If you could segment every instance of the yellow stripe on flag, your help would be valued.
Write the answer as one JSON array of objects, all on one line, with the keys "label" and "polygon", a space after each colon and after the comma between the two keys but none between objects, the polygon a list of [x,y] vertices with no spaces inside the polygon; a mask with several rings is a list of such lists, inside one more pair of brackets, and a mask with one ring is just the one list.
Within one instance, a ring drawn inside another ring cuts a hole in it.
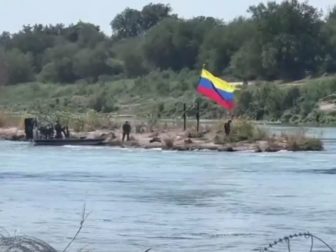
[{"label": "yellow stripe on flag", "polygon": [[202,78],[205,78],[212,82],[214,86],[218,89],[220,89],[224,91],[232,93],[233,92],[236,90],[236,87],[225,81],[215,76],[208,71],[204,69],[203,68],[201,75]]}]

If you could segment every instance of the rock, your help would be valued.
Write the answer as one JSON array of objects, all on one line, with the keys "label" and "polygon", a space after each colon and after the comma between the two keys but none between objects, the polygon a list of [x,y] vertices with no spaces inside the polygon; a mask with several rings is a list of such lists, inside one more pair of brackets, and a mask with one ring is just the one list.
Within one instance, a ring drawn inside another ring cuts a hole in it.
[{"label": "rock", "polygon": [[236,152],[236,150],[231,146],[226,146],[224,147],[219,148],[216,150],[223,152]]},{"label": "rock", "polygon": [[191,144],[194,142],[189,138],[187,139],[185,139],[184,142],[186,144]]},{"label": "rock", "polygon": [[17,236],[13,237],[0,237],[0,251],[4,251],[23,252],[57,252],[57,250],[52,247],[48,244],[38,239],[29,237],[20,236]]},{"label": "rock", "polygon": [[275,147],[270,146],[266,148],[265,151],[266,152],[276,152],[280,151],[280,149]]},{"label": "rock", "polygon": [[118,147],[122,146],[122,141],[118,139],[106,139],[105,142],[106,145],[117,147],[118,145]]},{"label": "rock", "polygon": [[130,141],[126,141],[122,143],[122,146],[125,147],[140,147],[140,145],[138,141],[134,138],[132,139],[131,137]]},{"label": "rock", "polygon": [[25,134],[21,134],[19,133],[17,134],[13,136],[12,136],[11,140],[16,141],[22,141],[26,139],[26,138]]},{"label": "rock", "polygon": [[19,140],[23,140],[25,139],[25,135],[24,131],[17,128],[0,128],[0,139],[9,140],[13,140],[17,141]]},{"label": "rock", "polygon": [[159,136],[159,133],[157,132],[155,132],[151,134],[150,133],[149,137],[154,138]]},{"label": "rock", "polygon": [[234,148],[230,146],[228,147],[226,147],[226,151],[229,152],[235,152]]},{"label": "rock", "polygon": [[259,145],[257,145],[255,151],[256,153],[260,153],[263,152]]},{"label": "rock", "polygon": [[115,140],[117,138],[115,134],[112,132],[108,134],[104,137],[105,139],[104,143],[105,142],[106,143],[113,142],[113,140]]},{"label": "rock", "polygon": [[117,138],[116,134],[114,132],[104,131],[97,130],[97,131],[88,132],[85,136],[85,139],[105,139],[107,142],[107,138],[110,141]]},{"label": "rock", "polygon": [[157,137],[153,137],[152,140],[151,138],[149,142],[152,143],[157,143],[155,142],[160,143],[161,143],[161,139],[160,138],[156,136]]}]

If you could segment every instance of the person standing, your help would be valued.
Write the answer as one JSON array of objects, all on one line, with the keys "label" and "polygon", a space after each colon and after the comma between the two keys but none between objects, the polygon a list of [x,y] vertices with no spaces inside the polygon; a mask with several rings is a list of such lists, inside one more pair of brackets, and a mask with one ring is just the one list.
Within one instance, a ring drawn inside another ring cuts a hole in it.
[{"label": "person standing", "polygon": [[231,126],[232,120],[230,120],[224,124],[225,135],[228,136],[230,135],[231,131]]},{"label": "person standing", "polygon": [[127,142],[128,141],[130,140],[130,138],[131,127],[130,123],[127,121],[123,124],[122,129],[123,132],[122,137],[122,142],[124,142],[125,141],[125,137]]},{"label": "person standing", "polygon": [[56,132],[56,134],[55,138],[57,139],[61,139],[63,138],[62,131],[63,130],[61,125],[59,121],[57,121],[54,128]]}]

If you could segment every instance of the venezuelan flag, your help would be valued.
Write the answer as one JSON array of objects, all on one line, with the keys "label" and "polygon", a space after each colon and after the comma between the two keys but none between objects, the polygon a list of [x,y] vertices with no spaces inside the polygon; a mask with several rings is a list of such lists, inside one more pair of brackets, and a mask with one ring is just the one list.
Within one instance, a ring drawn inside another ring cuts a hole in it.
[{"label": "venezuelan flag", "polygon": [[199,86],[198,85],[197,91],[201,94],[209,98],[228,110],[232,110],[234,107],[234,92],[236,89],[234,86],[227,82],[215,76],[208,71],[204,69],[203,68],[201,75]]}]

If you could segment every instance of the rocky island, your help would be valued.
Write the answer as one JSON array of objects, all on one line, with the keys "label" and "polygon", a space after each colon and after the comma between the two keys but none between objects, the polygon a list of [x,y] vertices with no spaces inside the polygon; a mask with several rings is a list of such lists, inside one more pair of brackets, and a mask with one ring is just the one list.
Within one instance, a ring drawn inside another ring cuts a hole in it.
[{"label": "rocky island", "polygon": [[[224,128],[221,128],[222,123],[211,127],[204,127],[198,132],[194,129],[183,131],[175,128],[163,129],[165,128],[147,129],[145,125],[140,128],[137,125],[135,132],[131,134],[129,141],[122,141],[122,133],[121,129],[96,129],[91,131],[71,132],[71,138],[78,139],[104,139],[104,145],[113,147],[132,148],[157,149],[183,151],[197,151],[204,150],[228,152],[242,151],[261,152],[296,151],[319,151],[323,150],[323,144],[321,140],[313,137],[308,137],[303,129],[299,129],[293,134],[281,133],[283,134],[272,134],[248,121],[240,120],[234,122],[230,135],[225,135]],[[10,128],[0,128],[0,139],[6,140],[25,141],[25,131],[17,127]]]}]

